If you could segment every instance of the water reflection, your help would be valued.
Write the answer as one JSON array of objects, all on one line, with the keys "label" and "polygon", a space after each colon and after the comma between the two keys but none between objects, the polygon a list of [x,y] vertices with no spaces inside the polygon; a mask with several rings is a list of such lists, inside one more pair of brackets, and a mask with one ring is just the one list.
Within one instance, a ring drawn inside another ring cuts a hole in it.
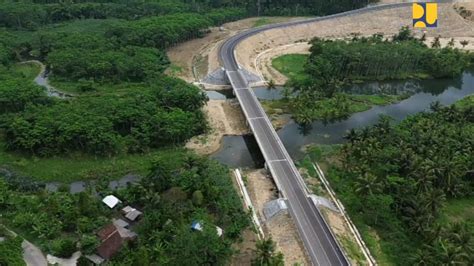
[{"label": "water reflection", "polygon": [[[345,120],[327,123],[318,121],[306,126],[299,125],[291,120],[285,127],[277,132],[289,153],[295,159],[299,159],[303,155],[301,149],[304,145],[313,144],[332,144],[343,143],[345,134],[351,129],[365,127],[375,124],[378,120],[380,115],[387,115],[393,117],[395,121],[400,121],[410,115],[423,111],[428,110],[431,103],[437,101],[444,105],[449,105],[466,96],[474,93],[474,77],[473,72],[465,72],[461,77],[453,79],[431,80],[418,80],[383,82],[372,82],[355,85],[345,90],[351,93],[362,94],[369,94],[385,92],[410,93],[414,95],[398,103],[385,106],[376,106],[366,111],[354,114]],[[238,137],[227,137],[224,141],[224,146],[220,152],[213,157],[232,167],[252,167],[255,163],[249,161],[255,151],[250,152],[245,143]],[[256,93],[260,98],[269,96],[272,92],[264,88],[256,89]]]},{"label": "water reflection", "polygon": [[231,167],[239,167],[258,168],[262,168],[264,164],[264,160],[263,156],[253,135],[245,135],[243,136],[228,136],[224,137],[222,147],[220,151],[212,156],[215,159]]}]

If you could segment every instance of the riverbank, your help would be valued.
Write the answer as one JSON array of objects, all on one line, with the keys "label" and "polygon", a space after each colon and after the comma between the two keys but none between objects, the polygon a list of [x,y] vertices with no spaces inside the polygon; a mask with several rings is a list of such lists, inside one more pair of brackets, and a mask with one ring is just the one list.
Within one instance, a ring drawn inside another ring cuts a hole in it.
[{"label": "riverbank", "polygon": [[34,82],[38,85],[44,88],[45,88],[46,92],[49,97],[54,97],[62,99],[67,98],[73,97],[73,95],[59,90],[54,87],[49,83],[47,70],[45,65],[41,62],[37,60],[32,60],[28,61],[24,61],[18,64],[27,66],[30,65],[35,65],[39,68],[37,73],[35,77],[34,78]]},{"label": "riverbank", "polygon": [[188,141],[185,147],[201,155],[209,155],[218,151],[221,147],[223,137],[231,135],[244,135],[249,133],[249,129],[246,125],[245,118],[237,101],[235,99],[231,100],[209,100],[204,107],[204,111],[207,117],[209,128],[207,133],[194,137]]}]

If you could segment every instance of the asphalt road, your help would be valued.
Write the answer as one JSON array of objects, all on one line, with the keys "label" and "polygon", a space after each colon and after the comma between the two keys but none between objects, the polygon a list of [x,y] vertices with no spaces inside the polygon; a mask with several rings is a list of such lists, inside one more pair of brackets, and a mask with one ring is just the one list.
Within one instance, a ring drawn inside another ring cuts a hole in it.
[{"label": "asphalt road", "polygon": [[316,18],[295,22],[270,25],[249,30],[232,37],[223,44],[220,51],[220,58],[251,129],[256,139],[264,157],[267,165],[281,193],[287,200],[290,214],[296,225],[309,257],[313,265],[349,265],[348,261],[325,220],[317,207],[313,204],[303,180],[290,157],[258,100],[250,87],[235,58],[235,47],[243,40],[253,35],[266,30],[291,26],[368,12],[410,5],[410,3],[393,4],[376,6],[342,13],[329,16]]}]

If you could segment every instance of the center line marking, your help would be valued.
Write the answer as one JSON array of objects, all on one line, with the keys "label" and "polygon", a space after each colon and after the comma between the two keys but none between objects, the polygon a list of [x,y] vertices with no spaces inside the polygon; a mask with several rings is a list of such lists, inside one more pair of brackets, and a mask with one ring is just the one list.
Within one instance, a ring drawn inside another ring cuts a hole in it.
[{"label": "center line marking", "polygon": [[286,160],[288,159],[278,159],[276,160],[270,160],[269,163],[278,162],[288,161]]},{"label": "center line marking", "polygon": [[248,120],[254,120],[261,119],[265,119],[265,117],[255,117],[253,118],[248,118]]}]

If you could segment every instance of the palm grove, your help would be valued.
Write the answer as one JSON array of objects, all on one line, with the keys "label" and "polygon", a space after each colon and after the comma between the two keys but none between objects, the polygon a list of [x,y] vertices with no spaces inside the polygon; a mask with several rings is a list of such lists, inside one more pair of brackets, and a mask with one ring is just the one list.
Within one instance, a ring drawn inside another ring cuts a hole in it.
[{"label": "palm grove", "polygon": [[[446,107],[436,102],[432,104],[430,111],[412,116],[397,124],[389,117],[384,116],[373,126],[357,130],[351,130],[346,137],[347,142],[325,162],[329,164],[328,177],[351,215],[373,250],[382,250],[383,256],[377,251],[377,257],[384,263],[399,265],[473,265],[474,233],[471,221],[453,221],[443,213],[451,201],[462,199],[472,202],[474,163],[474,106],[470,97],[455,105]],[[472,55],[450,47],[440,48],[435,39],[432,49],[413,37],[407,28],[403,29],[389,41],[377,35],[367,38],[356,37],[348,41],[313,39],[311,53],[305,68],[306,75],[293,78],[290,82],[299,92],[294,101],[296,119],[311,122],[314,118],[312,114],[319,99],[332,99],[341,93],[342,84],[358,80],[374,80],[415,77],[424,78],[435,78],[458,77],[472,62]],[[375,237],[377,244],[371,243]]]},{"label": "palm grove", "polygon": [[348,141],[337,155],[341,159],[341,163],[330,168],[328,175],[352,217],[363,231],[368,226],[374,229],[381,240],[380,246],[390,262],[399,265],[472,265],[474,242],[472,225],[459,221],[446,222],[443,213],[445,206],[453,199],[472,199],[474,159],[474,146],[472,141],[474,121],[474,108],[472,104],[462,108],[456,106],[444,107],[437,103],[433,103],[431,112],[417,114],[396,125],[388,117],[384,117],[374,126],[358,130],[352,130],[347,136]]}]

